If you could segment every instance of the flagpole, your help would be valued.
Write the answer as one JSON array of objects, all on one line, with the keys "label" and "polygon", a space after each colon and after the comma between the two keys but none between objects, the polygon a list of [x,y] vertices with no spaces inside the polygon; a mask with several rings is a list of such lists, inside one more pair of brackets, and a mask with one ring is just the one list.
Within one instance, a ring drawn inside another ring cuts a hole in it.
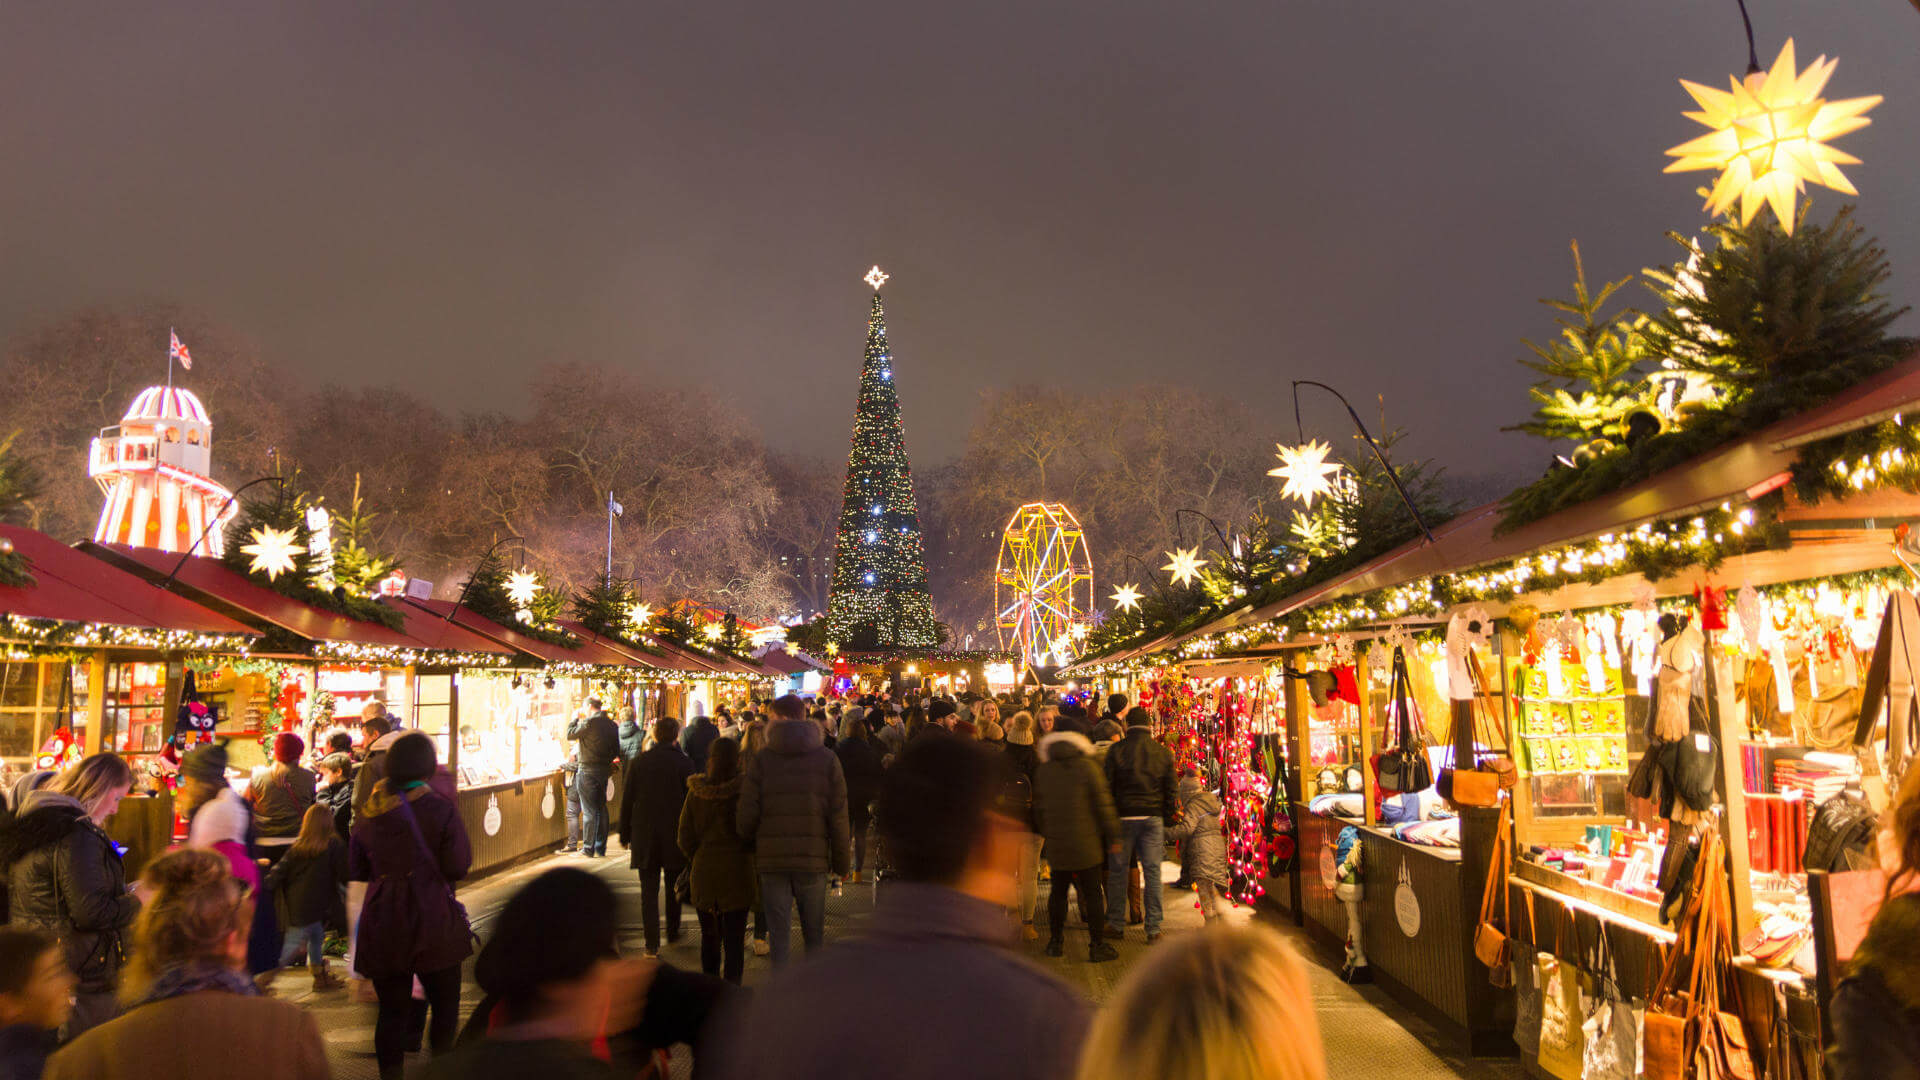
[{"label": "flagpole", "polygon": [[613,546],[614,538],[614,501],[613,492],[609,490],[607,501],[607,539],[605,581],[610,583],[612,579]]},{"label": "flagpole", "polygon": [[167,365],[166,384],[169,391],[172,386],[173,356],[172,342],[176,335],[176,329],[170,326],[170,338],[167,353]]}]

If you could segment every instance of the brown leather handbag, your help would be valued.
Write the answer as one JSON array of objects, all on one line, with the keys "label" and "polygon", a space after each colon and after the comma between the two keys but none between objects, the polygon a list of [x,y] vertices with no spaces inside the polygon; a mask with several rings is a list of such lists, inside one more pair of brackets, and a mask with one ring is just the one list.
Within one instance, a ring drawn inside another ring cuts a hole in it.
[{"label": "brown leather handbag", "polygon": [[1491,982],[1496,986],[1507,986],[1511,981],[1510,900],[1508,890],[1509,861],[1511,857],[1510,820],[1504,809],[1500,815],[1495,835],[1495,849],[1490,859],[1485,889],[1474,940],[1475,957],[1489,969]]}]

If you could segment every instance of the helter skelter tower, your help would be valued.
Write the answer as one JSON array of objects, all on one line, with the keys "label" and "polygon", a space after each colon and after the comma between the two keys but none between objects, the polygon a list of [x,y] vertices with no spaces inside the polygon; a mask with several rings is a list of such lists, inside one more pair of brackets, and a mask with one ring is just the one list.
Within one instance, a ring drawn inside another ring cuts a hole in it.
[{"label": "helter skelter tower", "polygon": [[205,534],[205,542],[195,553],[218,557],[224,553],[224,528],[239,511],[228,503],[232,493],[210,477],[211,420],[203,404],[191,391],[169,385],[150,387],[136,397],[117,426],[103,429],[90,445],[89,470],[105,497],[93,540],[186,553]]},{"label": "helter skelter tower", "polygon": [[939,642],[929,592],[922,540],[879,289],[887,277],[876,265],[864,279],[874,289],[840,521],[837,536],[827,620],[828,637],[854,650],[931,648]]}]

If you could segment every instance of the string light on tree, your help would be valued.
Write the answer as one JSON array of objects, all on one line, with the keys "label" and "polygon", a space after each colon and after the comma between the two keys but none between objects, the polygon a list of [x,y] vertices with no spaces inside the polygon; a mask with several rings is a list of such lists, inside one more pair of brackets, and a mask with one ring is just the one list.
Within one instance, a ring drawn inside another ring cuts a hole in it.
[{"label": "string light on tree", "polygon": [[270,581],[276,580],[282,573],[292,573],[297,569],[296,558],[306,550],[299,540],[295,530],[261,527],[252,531],[251,538],[253,542],[241,548],[242,553],[251,557],[250,572],[264,573]]},{"label": "string light on tree", "polygon": [[1859,194],[1837,166],[1861,163],[1859,159],[1828,145],[1833,140],[1871,124],[1864,114],[1884,99],[1878,95],[1829,102],[1820,96],[1838,63],[1822,55],[1803,71],[1797,71],[1794,44],[1789,38],[1769,71],[1750,70],[1744,79],[1731,79],[1728,92],[1680,80],[1702,109],[1684,114],[1708,128],[1709,132],[1665,152],[1676,159],[1664,171],[1717,170],[1719,175],[1707,198],[1706,208],[1711,214],[1731,216],[1737,203],[1741,224],[1749,224],[1763,206],[1770,207],[1785,232],[1792,233],[1797,196],[1812,182],[1852,195]]},{"label": "string light on tree", "polygon": [[1120,586],[1110,597],[1116,608],[1127,610],[1137,610],[1140,604],[1141,594],[1137,586],[1131,583]]},{"label": "string light on tree", "polygon": [[1269,475],[1284,479],[1283,497],[1298,499],[1303,504],[1311,506],[1315,498],[1330,495],[1333,479],[1340,471],[1341,465],[1327,460],[1332,451],[1331,445],[1318,440],[1313,440],[1299,446],[1277,445],[1277,454],[1283,465],[1269,471]]},{"label": "string light on tree", "polygon": [[1170,573],[1174,583],[1182,585],[1190,584],[1197,576],[1200,569],[1207,564],[1207,560],[1198,558],[1198,547],[1190,549],[1180,549],[1176,551],[1166,552],[1171,561],[1162,568]]}]

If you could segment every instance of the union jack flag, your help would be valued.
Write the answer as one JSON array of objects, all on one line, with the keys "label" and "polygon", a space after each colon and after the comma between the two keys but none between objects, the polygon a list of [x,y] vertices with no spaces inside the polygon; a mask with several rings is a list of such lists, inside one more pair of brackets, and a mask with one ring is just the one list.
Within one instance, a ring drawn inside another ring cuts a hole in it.
[{"label": "union jack flag", "polygon": [[169,356],[170,360],[179,362],[183,370],[191,370],[192,363],[189,350],[180,340],[175,332],[170,329],[170,343]]}]

